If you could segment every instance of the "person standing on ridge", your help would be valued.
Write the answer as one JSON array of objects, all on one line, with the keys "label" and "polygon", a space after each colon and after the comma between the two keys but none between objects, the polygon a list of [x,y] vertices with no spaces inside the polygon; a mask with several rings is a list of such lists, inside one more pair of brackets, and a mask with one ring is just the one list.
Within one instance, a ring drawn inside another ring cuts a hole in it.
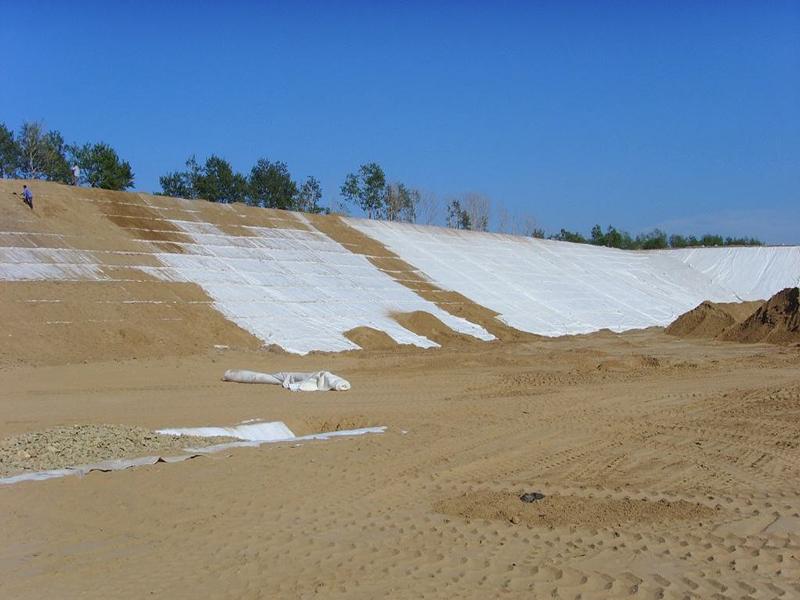
[{"label": "person standing on ridge", "polygon": [[23,198],[23,202],[29,206],[33,211],[33,195],[27,187],[27,185],[23,185],[23,190],[22,194]]},{"label": "person standing on ridge", "polygon": [[80,168],[77,163],[72,165],[71,169],[73,177],[73,183],[74,187],[79,185],[80,173]]}]

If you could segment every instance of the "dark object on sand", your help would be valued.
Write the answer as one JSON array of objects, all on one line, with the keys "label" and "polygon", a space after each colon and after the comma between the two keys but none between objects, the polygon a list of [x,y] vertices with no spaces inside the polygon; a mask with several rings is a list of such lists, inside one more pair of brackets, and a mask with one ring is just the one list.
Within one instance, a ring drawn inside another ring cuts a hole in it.
[{"label": "dark object on sand", "polygon": [[525,493],[520,496],[520,499],[522,502],[529,503],[543,499],[545,496],[544,494],[537,492],[533,492],[529,493]]}]

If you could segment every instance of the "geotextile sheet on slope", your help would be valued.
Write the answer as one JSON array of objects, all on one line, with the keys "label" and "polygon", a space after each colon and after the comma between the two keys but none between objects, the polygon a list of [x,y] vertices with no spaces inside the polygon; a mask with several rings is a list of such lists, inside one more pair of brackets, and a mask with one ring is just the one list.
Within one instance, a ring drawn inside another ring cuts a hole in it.
[{"label": "geotextile sheet on slope", "polygon": [[[440,288],[457,291],[475,302],[499,313],[502,321],[521,330],[549,336],[586,333],[606,328],[617,331],[667,324],[705,300],[716,302],[737,302],[752,295],[750,278],[760,279],[759,293],[772,294],[800,278],[800,249],[793,247],[755,253],[746,248],[719,249],[725,253],[703,248],[685,256],[674,251],[631,251],[516,236],[348,218],[346,223],[378,241],[429,277]],[[731,261],[738,276],[723,277],[720,272],[698,266],[715,261]]]}]

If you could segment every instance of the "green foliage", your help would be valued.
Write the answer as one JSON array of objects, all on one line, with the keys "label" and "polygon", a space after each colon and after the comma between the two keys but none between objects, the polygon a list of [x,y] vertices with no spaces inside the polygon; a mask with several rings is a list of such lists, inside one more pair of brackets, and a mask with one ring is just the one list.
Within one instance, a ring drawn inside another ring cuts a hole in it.
[{"label": "green foliage", "polygon": [[382,215],[386,204],[386,179],[383,169],[376,163],[368,163],[359,167],[358,173],[348,174],[340,190],[343,197],[348,201],[357,205],[371,218],[377,218]]},{"label": "green foliage", "polygon": [[446,218],[447,226],[452,228],[464,230],[472,230],[472,225],[469,213],[466,209],[462,208],[461,203],[458,199],[452,199],[447,205],[447,216]]},{"label": "green foliage", "polygon": [[296,210],[303,212],[315,214],[324,213],[330,213],[328,209],[322,207],[319,203],[322,198],[322,190],[320,184],[316,178],[309,176],[303,184],[299,187],[294,204]]},{"label": "green foliage", "polygon": [[211,155],[202,168],[195,169],[199,174],[194,176],[194,184],[198,197],[214,202],[224,203],[245,202],[247,198],[248,188],[247,181],[243,175],[234,172],[229,162],[215,155]]},{"label": "green foliage", "polygon": [[724,246],[763,246],[763,242],[755,238],[751,237],[743,237],[739,238],[731,237],[726,237],[724,241]]},{"label": "green foliage", "polygon": [[532,237],[538,239],[543,239],[546,237],[545,232],[546,231],[542,228],[534,227],[530,232],[530,237]]},{"label": "green foliage", "polygon": [[292,179],[286,164],[282,162],[272,162],[261,157],[252,169],[248,182],[249,196],[249,203],[268,208],[275,208],[287,210],[293,210],[297,208],[298,187]]},{"label": "green foliage", "polygon": [[162,194],[168,196],[187,199],[196,198],[196,192],[192,186],[191,179],[188,172],[172,172],[162,176],[159,179]]},{"label": "green foliage", "polygon": [[636,248],[648,250],[653,249],[661,249],[668,248],[669,244],[667,234],[661,230],[657,228],[646,234],[642,234],[638,235],[634,243]]},{"label": "green foliage", "polygon": [[20,157],[19,172],[22,177],[28,179],[44,179],[64,183],[71,183],[71,171],[66,156],[67,148],[63,138],[59,132],[53,131],[46,132],[41,122],[25,122],[18,137],[17,142]]},{"label": "green foliage", "polygon": [[673,248],[684,248],[689,246],[688,241],[686,237],[679,235],[674,234],[669,236],[669,246]]},{"label": "green foliage", "polygon": [[163,195],[185,198],[203,198],[217,203],[242,202],[261,207],[317,213],[329,212],[319,204],[322,197],[321,185],[312,175],[299,187],[292,179],[286,164],[280,161],[272,162],[264,158],[259,159],[247,178],[233,170],[229,162],[213,154],[201,166],[193,155],[186,162],[187,170],[168,173],[159,179]]},{"label": "green foliage", "polygon": [[81,168],[81,181],[91,187],[114,190],[124,190],[133,186],[133,174],[130,164],[126,161],[120,160],[115,150],[107,144],[101,142],[96,144],[85,144],[81,146],[69,146],[70,153],[74,161]]},{"label": "green foliage", "polygon": [[243,175],[234,172],[230,164],[225,160],[215,155],[211,155],[202,166],[197,162],[195,155],[186,160],[187,171],[169,173],[159,179],[163,194],[183,198],[200,198],[219,203],[244,202],[248,196],[248,186],[247,181]]},{"label": "green foliage", "polygon": [[762,242],[754,238],[743,237],[739,238],[728,237],[724,239],[721,235],[706,234],[698,239],[694,236],[670,235],[659,229],[654,229],[649,233],[637,235],[634,240],[628,232],[618,230],[610,225],[604,234],[600,225],[595,225],[588,240],[578,233],[573,233],[563,229],[559,234],[553,235],[551,239],[591,244],[623,249],[642,249],[646,250],[655,249],[696,247],[705,246],[761,246]]},{"label": "green foliage", "polygon": [[713,246],[724,246],[724,241],[721,235],[706,234],[701,237],[699,241],[699,245],[704,246],[712,247]]},{"label": "green foliage", "polygon": [[631,249],[636,247],[634,241],[628,232],[618,230],[612,226],[608,227],[606,233],[603,233],[600,225],[596,225],[592,228],[589,243],[602,246],[624,249]]},{"label": "green foliage", "polygon": [[21,153],[12,131],[7,128],[4,124],[0,124],[0,177],[16,177],[20,168],[21,162]]},{"label": "green foliage", "polygon": [[576,243],[588,243],[588,240],[578,232],[571,232],[567,230],[562,228],[558,234],[551,235],[550,239],[561,241],[564,241]]}]

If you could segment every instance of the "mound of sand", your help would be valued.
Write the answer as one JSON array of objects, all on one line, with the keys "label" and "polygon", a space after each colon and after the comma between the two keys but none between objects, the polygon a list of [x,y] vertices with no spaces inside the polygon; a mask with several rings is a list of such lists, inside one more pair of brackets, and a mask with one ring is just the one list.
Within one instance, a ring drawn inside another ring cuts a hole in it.
[{"label": "mound of sand", "polygon": [[226,437],[207,437],[163,435],[144,428],[119,425],[78,425],[74,426],[61,426],[41,431],[0,439],[0,478],[22,473],[64,468],[95,463],[113,459],[133,458],[170,452],[180,454],[183,448],[205,446],[238,440]]},{"label": "mound of sand", "polygon": [[441,346],[446,346],[458,343],[474,343],[478,339],[468,335],[458,333],[449,327],[435,316],[425,311],[415,311],[408,313],[393,313],[391,316],[403,327],[417,334],[425,337],[435,342]]},{"label": "mound of sand", "polygon": [[735,325],[745,320],[765,303],[761,301],[757,301],[737,303],[714,303],[705,301],[697,307],[680,316],[666,328],[665,332],[670,335],[685,338],[713,339]]},{"label": "mound of sand", "polygon": [[345,332],[344,335],[347,339],[354,343],[364,350],[383,350],[396,348],[399,344],[385,332],[366,326],[360,326]]},{"label": "mound of sand", "polygon": [[800,288],[794,287],[785,289],[777,293],[743,322],[725,331],[718,339],[746,343],[766,342],[771,343],[789,343],[800,342]]}]

